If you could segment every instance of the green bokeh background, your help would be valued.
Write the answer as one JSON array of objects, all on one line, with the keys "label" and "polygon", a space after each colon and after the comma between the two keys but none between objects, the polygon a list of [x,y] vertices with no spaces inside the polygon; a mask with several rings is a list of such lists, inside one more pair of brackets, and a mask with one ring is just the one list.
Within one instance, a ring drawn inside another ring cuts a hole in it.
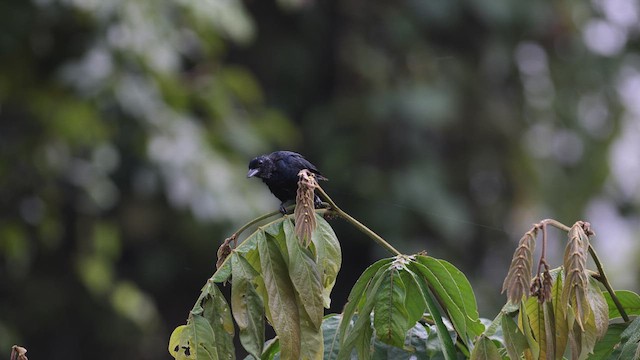
[{"label": "green bokeh background", "polygon": [[[33,359],[168,359],[166,346],[171,329],[183,323],[202,286],[215,269],[216,249],[233,230],[252,218],[277,208],[278,202],[257,179],[244,179],[249,158],[282,148],[302,152],[331,180],[322,185],[339,205],[405,252],[427,251],[456,265],[467,274],[477,294],[482,317],[494,317],[505,298],[498,293],[517,240],[533,223],[550,216],[569,225],[580,219],[590,221],[598,235],[594,241],[615,287],[638,290],[640,151],[640,5],[634,0],[553,1],[419,0],[383,1],[248,0],[6,0],[0,3],[0,353],[8,353],[15,342],[27,348]],[[340,220],[332,221],[343,247],[344,263],[334,293],[331,311],[339,312],[359,272],[386,252]],[[563,236],[552,232],[551,264],[560,264]]]}]

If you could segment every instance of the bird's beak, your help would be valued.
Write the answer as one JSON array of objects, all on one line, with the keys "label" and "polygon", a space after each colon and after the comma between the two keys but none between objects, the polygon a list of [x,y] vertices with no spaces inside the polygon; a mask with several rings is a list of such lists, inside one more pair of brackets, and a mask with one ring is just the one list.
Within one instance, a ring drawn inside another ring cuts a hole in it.
[{"label": "bird's beak", "polygon": [[255,176],[259,173],[259,169],[249,169],[248,173],[247,174],[247,178],[249,178]]}]

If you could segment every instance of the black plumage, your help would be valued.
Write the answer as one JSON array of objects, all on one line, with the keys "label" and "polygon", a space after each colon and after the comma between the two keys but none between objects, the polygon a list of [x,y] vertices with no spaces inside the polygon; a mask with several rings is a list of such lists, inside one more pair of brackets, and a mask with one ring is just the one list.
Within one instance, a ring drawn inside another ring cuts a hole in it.
[{"label": "black plumage", "polygon": [[[322,180],[327,180],[318,170],[318,169],[301,155],[295,152],[287,151],[275,151],[274,153],[258,156],[250,161],[247,177],[256,177],[261,178],[271,191],[281,202],[280,211],[285,213],[285,204],[289,201],[295,200],[298,180],[298,174],[302,169],[306,169],[315,174],[317,179]],[[321,202],[316,194],[315,202],[317,206]]]}]

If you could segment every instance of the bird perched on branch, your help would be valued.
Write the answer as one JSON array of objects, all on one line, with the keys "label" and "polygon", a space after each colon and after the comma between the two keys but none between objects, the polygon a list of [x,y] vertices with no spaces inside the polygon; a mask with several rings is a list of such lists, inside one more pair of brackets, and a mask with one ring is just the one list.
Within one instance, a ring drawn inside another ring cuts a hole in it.
[{"label": "bird perched on branch", "polygon": [[[285,214],[285,203],[296,199],[297,184],[299,179],[298,174],[301,170],[306,169],[315,174],[317,179],[322,180],[328,180],[318,170],[318,169],[301,155],[297,153],[289,151],[276,151],[270,154],[258,156],[250,161],[247,177],[256,177],[261,178],[271,191],[281,202],[280,211]],[[316,194],[314,202],[317,208],[322,203]]]}]

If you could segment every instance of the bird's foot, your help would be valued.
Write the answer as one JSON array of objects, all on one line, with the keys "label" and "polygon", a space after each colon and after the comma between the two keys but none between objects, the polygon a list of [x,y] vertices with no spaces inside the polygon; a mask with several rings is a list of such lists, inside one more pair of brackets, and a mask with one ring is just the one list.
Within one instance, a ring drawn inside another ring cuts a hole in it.
[{"label": "bird's foot", "polygon": [[320,198],[316,195],[315,194],[314,203],[314,207],[317,208],[325,208],[326,206],[326,204],[322,202]]},{"label": "bird's foot", "polygon": [[285,206],[284,203],[282,203],[279,208],[280,213],[283,215],[287,215],[287,211]]}]

